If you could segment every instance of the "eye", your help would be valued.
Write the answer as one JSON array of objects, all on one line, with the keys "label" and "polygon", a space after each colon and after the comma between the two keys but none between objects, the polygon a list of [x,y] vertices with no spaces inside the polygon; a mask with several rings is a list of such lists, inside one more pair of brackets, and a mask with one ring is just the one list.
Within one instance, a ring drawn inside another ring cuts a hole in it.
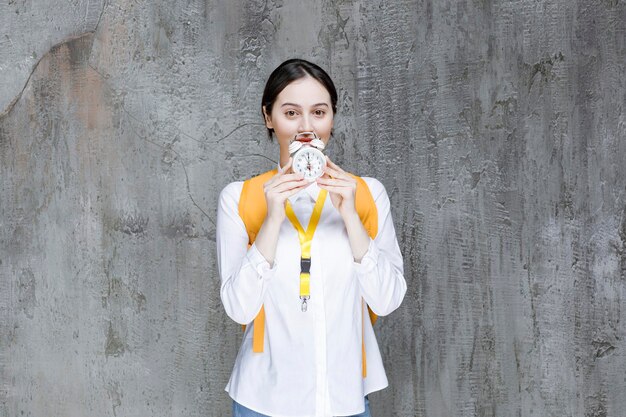
[{"label": "eye", "polygon": [[289,110],[285,112],[285,115],[288,117],[294,117],[297,113],[293,110]]},{"label": "eye", "polygon": [[326,112],[324,110],[318,109],[314,111],[314,114],[319,117],[324,116]]}]

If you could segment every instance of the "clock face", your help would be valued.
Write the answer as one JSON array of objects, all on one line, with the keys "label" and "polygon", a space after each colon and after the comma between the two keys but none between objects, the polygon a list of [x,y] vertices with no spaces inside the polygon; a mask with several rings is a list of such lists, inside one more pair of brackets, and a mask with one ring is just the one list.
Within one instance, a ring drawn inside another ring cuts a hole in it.
[{"label": "clock face", "polygon": [[307,146],[300,149],[293,157],[293,168],[294,172],[299,172],[304,174],[305,179],[313,180],[323,175],[323,169],[326,165],[326,159],[323,153],[319,150],[315,148]]}]

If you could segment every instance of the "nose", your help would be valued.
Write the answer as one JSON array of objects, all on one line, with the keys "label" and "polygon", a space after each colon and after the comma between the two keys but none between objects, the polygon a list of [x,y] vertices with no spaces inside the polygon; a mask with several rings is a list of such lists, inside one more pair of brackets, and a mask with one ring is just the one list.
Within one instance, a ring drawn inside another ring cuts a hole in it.
[{"label": "nose", "polygon": [[301,132],[314,131],[313,126],[311,122],[310,117],[308,114],[304,114],[300,120],[300,125],[298,131]]}]

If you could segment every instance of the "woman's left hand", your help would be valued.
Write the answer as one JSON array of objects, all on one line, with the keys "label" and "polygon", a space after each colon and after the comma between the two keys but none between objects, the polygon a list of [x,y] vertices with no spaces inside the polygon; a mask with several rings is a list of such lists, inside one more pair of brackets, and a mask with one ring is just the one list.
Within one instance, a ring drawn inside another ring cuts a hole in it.
[{"label": "woman's left hand", "polygon": [[333,205],[344,219],[348,216],[356,214],[355,201],[355,196],[357,185],[356,179],[332,162],[328,156],[326,156],[327,161],[327,165],[324,170],[324,175],[316,180],[319,187],[329,191],[331,199]]}]

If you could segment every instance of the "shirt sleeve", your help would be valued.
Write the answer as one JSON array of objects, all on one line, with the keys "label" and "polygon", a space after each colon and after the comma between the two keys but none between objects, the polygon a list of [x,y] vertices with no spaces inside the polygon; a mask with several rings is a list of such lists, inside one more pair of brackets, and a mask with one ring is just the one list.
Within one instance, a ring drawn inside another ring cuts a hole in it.
[{"label": "shirt sleeve", "polygon": [[362,294],[365,301],[375,314],[384,316],[389,314],[400,306],[406,292],[407,287],[403,272],[403,260],[397,240],[390,210],[390,202],[384,186],[378,180],[370,179],[369,185],[378,210],[378,232],[375,239],[370,239],[370,243],[367,251],[360,263],[354,262],[354,265]]},{"label": "shirt sleeve", "polygon": [[229,317],[239,324],[249,324],[256,316],[261,308],[268,283],[275,274],[278,264],[275,260],[271,266],[253,243],[248,249],[248,237],[246,229],[238,211],[239,198],[242,186],[242,182],[234,182],[225,187],[220,194],[217,212],[216,239],[218,267],[221,281],[220,296],[226,312]]}]

